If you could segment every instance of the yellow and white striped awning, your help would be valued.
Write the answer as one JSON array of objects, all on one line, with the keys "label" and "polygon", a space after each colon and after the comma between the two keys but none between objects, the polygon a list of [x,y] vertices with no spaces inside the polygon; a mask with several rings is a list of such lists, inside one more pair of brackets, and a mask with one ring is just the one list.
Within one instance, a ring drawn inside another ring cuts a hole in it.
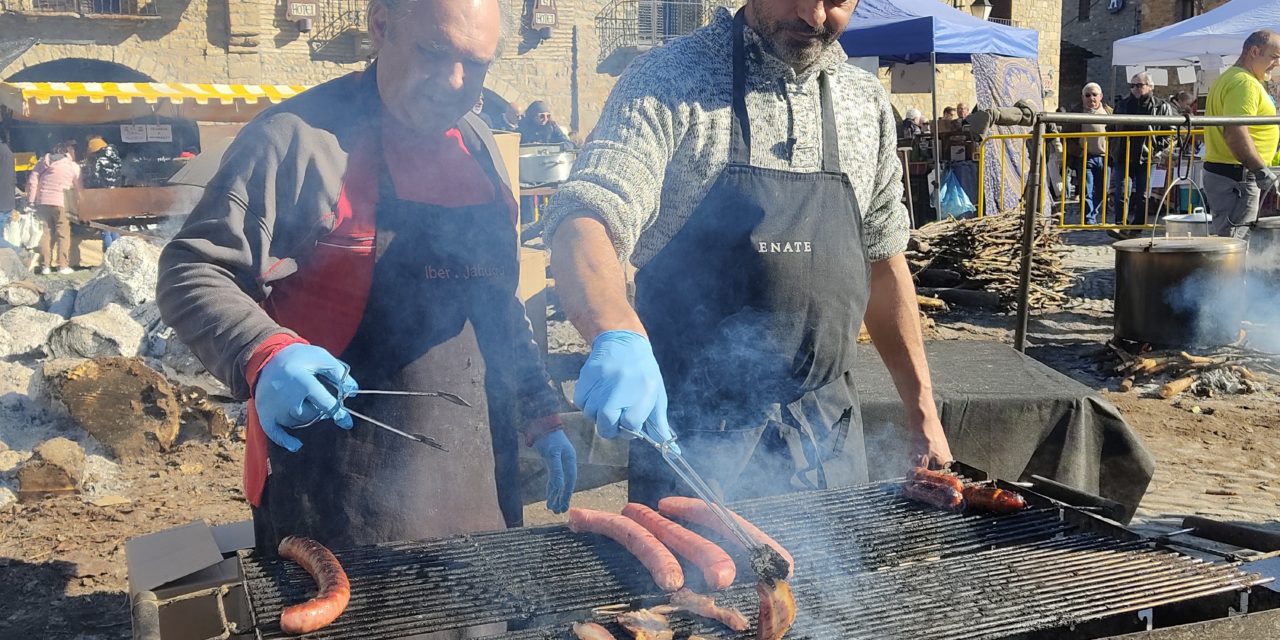
[{"label": "yellow and white striped awning", "polygon": [[0,103],[10,109],[17,119],[66,124],[86,124],[108,122],[151,115],[206,121],[245,122],[267,107],[303,92],[307,87],[300,85],[249,85],[176,83],[0,82]]}]

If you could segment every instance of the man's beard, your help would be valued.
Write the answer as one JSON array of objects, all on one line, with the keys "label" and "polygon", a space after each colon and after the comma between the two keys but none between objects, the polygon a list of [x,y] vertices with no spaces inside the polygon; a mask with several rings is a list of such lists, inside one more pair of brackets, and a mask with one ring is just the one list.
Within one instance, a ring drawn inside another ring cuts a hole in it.
[{"label": "man's beard", "polygon": [[[770,52],[785,62],[798,69],[806,69],[816,62],[830,45],[838,38],[838,34],[824,27],[815,29],[803,21],[796,20],[783,22],[761,22],[758,27],[759,33]],[[804,35],[813,37],[796,40],[790,35]]]}]

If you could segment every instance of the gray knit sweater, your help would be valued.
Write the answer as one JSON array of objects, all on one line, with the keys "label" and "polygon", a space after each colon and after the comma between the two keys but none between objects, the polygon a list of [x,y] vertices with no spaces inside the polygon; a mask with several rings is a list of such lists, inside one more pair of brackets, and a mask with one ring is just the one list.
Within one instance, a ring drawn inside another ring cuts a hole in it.
[{"label": "gray knit sweater", "polygon": [[[635,60],[616,84],[591,138],[578,157],[571,176],[553,198],[548,215],[548,238],[566,217],[586,211],[599,216],[609,229],[620,257],[640,267],[660,251],[682,227],[728,163],[732,66],[732,14],[721,8],[711,24]],[[896,126],[888,98],[877,77],[850,65],[838,42],[832,45],[812,67],[799,75],[787,64],[758,48],[759,37],[748,27],[748,97],[753,165],[798,172],[818,171],[821,167],[822,135],[818,70],[829,71],[839,135],[841,168],[851,180],[863,216],[864,242],[871,261],[892,257],[905,249],[909,225],[902,197],[901,167],[896,152]],[[788,140],[797,140],[788,153]]]}]

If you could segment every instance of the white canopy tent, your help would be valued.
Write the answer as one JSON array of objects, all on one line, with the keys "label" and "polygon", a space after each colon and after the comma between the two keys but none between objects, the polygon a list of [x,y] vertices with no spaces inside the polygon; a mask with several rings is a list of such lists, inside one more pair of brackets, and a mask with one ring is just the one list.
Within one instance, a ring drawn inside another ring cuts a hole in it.
[{"label": "white canopy tent", "polygon": [[1136,35],[1116,41],[1113,48],[1112,66],[1187,66],[1199,63],[1203,68],[1217,69],[1222,67],[1217,60],[1206,64],[1206,60],[1213,56],[1233,59],[1240,53],[1243,42],[1249,34],[1264,28],[1280,31],[1280,3],[1276,0],[1234,0],[1196,17],[1153,31]]}]

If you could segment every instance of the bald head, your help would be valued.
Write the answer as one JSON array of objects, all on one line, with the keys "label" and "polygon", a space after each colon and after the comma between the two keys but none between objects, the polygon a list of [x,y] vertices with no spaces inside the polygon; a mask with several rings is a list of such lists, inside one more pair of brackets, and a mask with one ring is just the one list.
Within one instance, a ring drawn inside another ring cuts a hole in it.
[{"label": "bald head", "polygon": [[1280,35],[1273,31],[1265,29],[1252,33],[1245,41],[1237,65],[1247,70],[1261,80],[1265,80],[1273,69],[1280,64]]},{"label": "bald head", "polygon": [[498,0],[372,0],[369,9],[369,29],[377,54],[377,79],[380,97],[387,112],[408,127],[426,133],[442,132],[452,127],[479,99],[488,69],[498,55],[503,28],[503,3]]}]

